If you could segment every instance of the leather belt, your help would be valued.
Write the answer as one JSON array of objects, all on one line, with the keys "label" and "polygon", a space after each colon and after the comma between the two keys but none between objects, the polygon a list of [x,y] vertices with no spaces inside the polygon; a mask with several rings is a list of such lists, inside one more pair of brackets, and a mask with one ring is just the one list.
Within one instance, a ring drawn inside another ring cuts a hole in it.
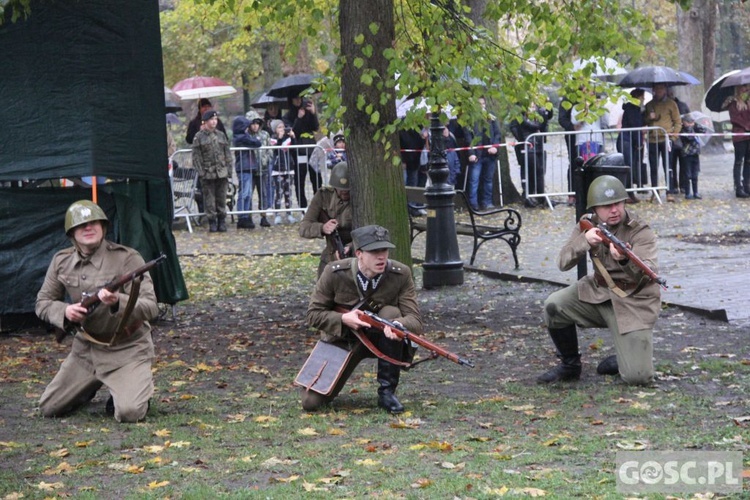
[{"label": "leather belt", "polygon": [[[624,291],[625,291],[637,288],[637,283],[613,279],[614,284],[619,288]],[[598,273],[594,273],[594,277],[597,284],[602,287],[608,288],[608,284],[603,276],[597,272]]]}]

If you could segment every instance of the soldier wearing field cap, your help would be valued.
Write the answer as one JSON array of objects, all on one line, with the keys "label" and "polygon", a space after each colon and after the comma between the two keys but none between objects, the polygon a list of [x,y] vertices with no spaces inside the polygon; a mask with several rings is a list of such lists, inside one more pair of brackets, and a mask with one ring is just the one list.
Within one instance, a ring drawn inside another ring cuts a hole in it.
[{"label": "soldier wearing field cap", "polygon": [[[45,417],[62,417],[90,401],[102,385],[106,385],[111,395],[105,409],[120,422],[137,422],[145,417],[154,389],[151,370],[154,352],[149,321],[158,315],[157,301],[150,276],[146,273],[140,282],[131,281],[120,290],[111,292],[103,287],[115,277],[131,273],[145,264],[137,250],[105,240],[108,220],[103,210],[92,201],[82,200],[72,204],[65,214],[65,230],[72,243],[71,247],[57,252],[51,262],[36,300],[36,314],[43,320],[63,330],[76,329],[71,351],[40,399],[40,410]],[[84,294],[97,294],[101,302],[91,311],[80,304]]]},{"label": "soldier wearing field cap", "polygon": [[625,208],[625,202],[629,197],[622,183],[614,176],[605,175],[595,178],[588,189],[587,208],[592,212],[582,217],[589,219],[594,227],[584,232],[577,224],[559,254],[557,262],[560,270],[566,271],[576,267],[579,261],[590,256],[594,265],[594,272],[582,278],[572,285],[551,294],[544,303],[544,318],[561,363],[537,378],[539,383],[579,380],[582,370],[576,327],[591,328],[608,328],[612,334],[616,354],[603,360],[596,370],[601,375],[619,375],[628,384],[647,384],[652,380],[654,372],[653,361],[652,329],[661,307],[660,287],[613,244],[604,245],[597,226],[602,223],[618,239],[627,244],[635,255],[653,271],[657,273],[657,249],[656,238],[650,227]]},{"label": "soldier wearing field cap", "polygon": [[[332,391],[327,395],[303,388],[302,405],[306,411],[313,411],[330,402],[337,396],[356,367],[364,358],[373,356],[369,349],[352,333],[356,330],[363,333],[383,354],[400,361],[404,359],[405,344],[387,327],[382,331],[368,328],[354,310],[344,313],[333,310],[338,306],[372,311],[382,317],[398,323],[418,335],[422,333],[423,325],[416,298],[416,291],[410,268],[404,264],[388,259],[389,250],[396,247],[390,242],[388,229],[375,225],[369,225],[353,230],[352,234],[355,257],[329,263],[317,283],[309,304],[306,318],[309,326],[321,332],[322,340],[352,351],[352,355],[342,369],[342,374]],[[404,408],[395,395],[400,377],[400,367],[382,359],[377,359],[378,405],[391,413],[402,413]]]}]

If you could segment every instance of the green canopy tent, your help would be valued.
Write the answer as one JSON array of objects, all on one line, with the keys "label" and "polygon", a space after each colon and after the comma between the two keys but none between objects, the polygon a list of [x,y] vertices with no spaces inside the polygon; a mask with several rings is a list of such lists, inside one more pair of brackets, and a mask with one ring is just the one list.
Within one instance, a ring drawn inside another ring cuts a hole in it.
[{"label": "green canopy tent", "polygon": [[[29,17],[12,23],[8,12],[0,28],[0,93],[3,97],[0,116],[4,131],[0,136],[0,251],[0,315],[34,312],[35,298],[53,253],[70,244],[63,232],[64,211],[71,202],[83,198],[92,199],[95,190],[85,184],[94,176],[102,183],[97,186],[98,200],[111,219],[109,238],[138,249],[147,261],[164,251],[169,262],[152,273],[159,302],[173,304],[188,297],[170,228],[172,212],[168,170],[158,4],[150,0],[111,2],[104,0],[31,0]],[[59,179],[70,179],[77,187],[60,187]]]}]

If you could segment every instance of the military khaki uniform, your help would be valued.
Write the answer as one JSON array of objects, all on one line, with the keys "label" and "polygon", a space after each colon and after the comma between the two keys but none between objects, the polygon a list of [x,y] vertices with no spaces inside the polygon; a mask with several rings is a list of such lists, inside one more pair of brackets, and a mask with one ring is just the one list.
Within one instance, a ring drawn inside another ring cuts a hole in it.
[{"label": "military khaki uniform", "polygon": [[204,210],[209,221],[214,221],[218,218],[225,219],[227,210],[226,206],[229,177],[233,163],[233,159],[227,137],[223,132],[216,129],[212,131],[200,130],[194,137],[192,147],[192,162],[199,175],[203,197]]},{"label": "military khaki uniform", "polygon": [[[574,284],[549,296],[545,303],[545,323],[551,329],[558,329],[575,324],[581,327],[608,327],[612,333],[621,377],[628,383],[641,384],[648,383],[653,377],[653,359],[652,330],[661,307],[660,289],[658,284],[650,280],[641,269],[629,261],[623,264],[612,258],[607,245],[589,246],[583,231],[576,225],[569,239],[560,251],[557,262],[562,271],[571,270],[588,253],[602,263],[617,290],[610,287],[602,273],[594,265],[594,273],[587,275]],[[658,272],[656,238],[649,226],[641,222],[627,209],[623,221],[616,227],[609,227],[610,231],[620,240],[632,245],[632,251],[655,272]],[[594,215],[591,221],[595,226],[601,222]]]},{"label": "military khaki uniform", "polygon": [[[300,237],[312,239],[325,237],[321,227],[330,219],[335,219],[339,222],[338,231],[345,246],[351,243],[352,219],[351,201],[344,201],[337,195],[335,189],[330,187],[326,187],[318,190],[312,199],[300,225],[299,232]],[[327,237],[326,246],[321,255],[318,271],[319,278],[322,274],[326,264],[335,260],[335,247],[331,239]]]},{"label": "military khaki uniform", "polygon": [[[341,321],[342,314],[333,310],[336,305],[353,306],[361,302],[365,295],[358,284],[357,275],[357,258],[349,258],[328,264],[316,285],[308,307],[306,319],[309,326],[320,331],[322,340],[354,351],[331,395],[327,396],[311,391],[303,391],[302,401],[304,409],[309,411],[333,400],[343,387],[349,377],[361,360],[372,356],[368,349],[361,343]],[[384,318],[399,322],[408,330],[418,335],[423,332],[423,324],[416,297],[416,290],[409,267],[397,261],[390,260],[375,290],[367,295],[368,303],[375,304],[378,311],[373,311]],[[387,339],[381,331],[375,334],[371,332],[367,335],[382,352],[401,361],[400,352],[403,342]],[[399,368],[383,360],[378,359],[379,378],[382,370],[394,370],[397,384]]]},{"label": "military khaki uniform", "polygon": [[[107,386],[114,400],[116,419],[121,422],[136,422],[145,416],[153,390],[151,368],[154,352],[149,321],[158,316],[158,306],[151,278],[146,272],[141,283],[139,296],[131,314],[114,344],[109,346],[125,311],[133,283],[128,283],[120,293],[119,304],[114,309],[101,303],[87,316],[81,327],[93,341],[86,339],[86,335],[77,334],[73,340],[72,350],[41,397],[40,408],[45,417],[63,416],[89,401],[103,384]],[[53,257],[36,301],[36,314],[43,320],[61,329],[68,327],[69,323],[65,316],[65,309],[71,303],[81,302],[83,292],[93,294],[113,279],[143,266],[145,262],[138,252],[130,248],[104,240],[94,254],[84,259],[73,247],[60,251]]]}]

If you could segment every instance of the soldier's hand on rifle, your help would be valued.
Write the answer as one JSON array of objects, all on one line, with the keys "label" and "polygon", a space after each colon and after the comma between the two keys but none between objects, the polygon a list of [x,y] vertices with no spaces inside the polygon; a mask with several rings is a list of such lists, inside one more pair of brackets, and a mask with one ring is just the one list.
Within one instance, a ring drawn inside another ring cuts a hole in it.
[{"label": "soldier's hand on rifle", "polygon": [[336,230],[338,225],[338,221],[335,219],[331,219],[322,225],[322,230],[325,235],[330,235],[334,231]]},{"label": "soldier's hand on rifle", "polygon": [[369,327],[369,324],[359,319],[359,315],[358,310],[354,309],[342,314],[341,320],[343,324],[353,330],[358,330],[363,327]]},{"label": "soldier's hand on rifle", "polygon": [[[612,243],[610,243],[610,253],[615,260],[620,261],[624,261],[628,260],[628,256],[622,252],[620,251],[619,247],[618,247]],[[630,246],[630,245],[626,243],[626,245]]]},{"label": "soldier's hand on rifle", "polygon": [[65,312],[65,318],[69,321],[75,323],[81,323],[86,318],[87,314],[87,309],[79,304],[70,304],[66,307]]},{"label": "soldier's hand on rifle", "polygon": [[387,338],[391,340],[399,340],[399,337],[395,334],[390,326],[385,326],[383,330],[384,333]]},{"label": "soldier's hand on rifle", "polygon": [[97,295],[99,299],[102,303],[106,305],[111,306],[119,302],[118,292],[111,292],[106,289],[107,288],[103,288],[98,291]]},{"label": "soldier's hand on rifle", "polygon": [[602,241],[601,234],[597,228],[592,228],[585,232],[585,237],[590,246],[593,247],[601,243]]}]

